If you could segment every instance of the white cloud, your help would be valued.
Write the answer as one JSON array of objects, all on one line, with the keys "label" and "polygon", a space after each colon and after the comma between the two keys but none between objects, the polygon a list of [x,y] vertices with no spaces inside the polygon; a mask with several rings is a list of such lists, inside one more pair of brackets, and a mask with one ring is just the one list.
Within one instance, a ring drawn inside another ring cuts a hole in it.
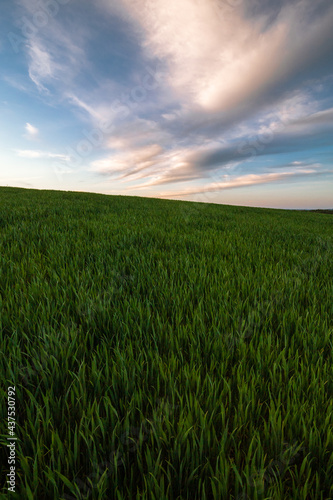
[{"label": "white cloud", "polygon": [[38,137],[39,133],[39,129],[29,123],[27,123],[26,122],[25,129],[27,133],[25,137],[29,139],[35,139]]},{"label": "white cloud", "polygon": [[94,172],[105,175],[122,174],[121,178],[125,177],[132,176],[144,170],[147,176],[147,171],[156,164],[157,158],[162,154],[163,150],[158,144],[154,144],[147,147],[143,147],[131,150],[131,151],[115,154],[109,157],[92,162],[91,168]]},{"label": "white cloud", "polygon": [[35,83],[39,91],[48,92],[48,89],[44,86],[42,82],[49,81],[54,75],[56,70],[56,66],[50,55],[43,47],[39,40],[31,40],[28,51],[29,57],[30,57],[29,72],[30,79]]},{"label": "white cloud", "polygon": [[123,0],[121,9],[115,9],[112,1],[100,0],[114,13],[125,15],[141,28],[142,43],[149,56],[160,58],[168,63],[169,70],[168,81],[170,87],[176,90],[183,99],[208,111],[228,111],[249,106],[251,100],[256,100],[292,75],[296,75],[298,68],[303,69],[306,64],[316,61],[318,51],[330,36],[333,17],[333,8],[327,10],[326,15],[318,22],[308,23],[312,2],[304,0],[284,5],[273,23],[268,26],[265,16],[250,17],[246,15],[241,4],[231,9],[227,2],[223,3],[218,0],[167,0],[156,0],[152,3],[138,0]]},{"label": "white cloud", "polygon": [[43,159],[48,158],[59,159],[60,161],[69,162],[71,158],[67,155],[60,154],[49,152],[42,151],[38,150],[17,150],[16,152],[19,157],[30,159]]},{"label": "white cloud", "polygon": [[[84,48],[84,43],[87,37],[87,27],[81,27],[77,22],[73,30],[70,22],[60,15],[64,8],[61,2],[54,2],[54,6],[42,5],[41,0],[17,0],[21,13],[25,14],[22,19],[26,18],[30,24],[25,35],[27,39],[25,45],[28,61],[28,73],[31,80],[36,86],[39,92],[43,94],[51,94],[48,86],[56,80],[57,90],[61,94],[64,89],[68,90],[80,68],[87,64]],[[37,19],[45,19],[41,26]]]},{"label": "white cloud", "polygon": [[82,109],[87,113],[94,123],[99,124],[106,122],[110,119],[110,107],[106,109],[101,106],[96,106],[96,104],[90,105],[72,93],[67,93],[66,96],[69,100],[71,102],[76,106]]}]

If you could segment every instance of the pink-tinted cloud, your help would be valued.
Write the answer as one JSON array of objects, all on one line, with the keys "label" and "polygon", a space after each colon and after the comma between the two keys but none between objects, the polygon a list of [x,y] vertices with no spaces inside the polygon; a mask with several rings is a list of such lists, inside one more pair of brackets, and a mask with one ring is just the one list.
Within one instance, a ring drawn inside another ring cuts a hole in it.
[{"label": "pink-tinted cloud", "polygon": [[[216,0],[168,0],[155,0],[153,4],[136,0],[123,0],[119,11],[126,12],[128,17],[141,29],[142,43],[149,55],[164,59],[169,66],[168,84],[184,98],[206,111],[229,110],[248,106],[249,100],[258,99],[261,95],[314,62],[324,43],[332,40],[333,6],[327,7],[326,15],[309,23],[313,2],[305,0],[283,4],[279,13],[269,26],[265,25],[265,15],[258,16],[257,19],[247,17],[241,2],[237,8],[230,8],[227,2],[221,4]],[[216,15],[218,3],[220,15]],[[106,2],[111,10],[111,2]]]},{"label": "pink-tinted cloud", "polygon": [[[292,172],[286,172],[258,174],[250,174],[234,178],[228,178],[231,176],[225,175],[225,180],[221,182],[210,183],[210,184],[204,187],[196,187],[188,188],[178,192],[174,191],[166,192],[161,194],[162,197],[170,198],[171,197],[183,197],[200,194],[205,194],[219,191],[252,186],[263,184],[267,184],[281,181],[285,181],[293,177],[300,177],[312,175],[322,175],[314,168],[310,169],[305,169]],[[332,169],[329,173],[333,173]]]},{"label": "pink-tinted cloud", "polygon": [[157,143],[153,145],[126,152],[119,153],[103,159],[94,161],[91,166],[92,170],[101,174],[110,176],[117,175],[121,178],[134,175],[143,170],[145,171],[154,165],[163,150]]}]

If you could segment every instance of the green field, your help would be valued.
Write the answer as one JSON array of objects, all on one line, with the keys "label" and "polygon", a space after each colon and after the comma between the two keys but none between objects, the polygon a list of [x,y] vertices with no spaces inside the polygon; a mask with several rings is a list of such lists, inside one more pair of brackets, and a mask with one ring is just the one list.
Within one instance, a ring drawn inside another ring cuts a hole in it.
[{"label": "green field", "polygon": [[[333,499],[333,368],[332,357],[333,309],[333,216],[323,213],[250,208],[122,196],[0,188],[0,224],[1,442],[1,499],[103,499],[154,500],[263,499],[282,500]],[[15,386],[10,396],[15,398],[16,493],[8,492],[8,387]]]}]

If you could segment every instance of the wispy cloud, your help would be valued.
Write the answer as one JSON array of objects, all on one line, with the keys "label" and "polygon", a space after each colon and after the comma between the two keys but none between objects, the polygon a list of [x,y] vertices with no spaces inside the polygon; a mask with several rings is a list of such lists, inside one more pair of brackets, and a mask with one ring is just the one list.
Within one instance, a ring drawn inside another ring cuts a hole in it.
[{"label": "wispy cloud", "polygon": [[[10,147],[22,158],[53,159],[70,164],[70,157],[81,160],[82,170],[98,183],[111,177],[114,189],[151,189],[154,193],[159,185],[179,193],[199,193],[211,185],[212,179],[220,179],[214,185],[226,189],[297,179],[326,172],[332,161],[333,106],[332,97],[333,69],[333,5],[331,0],[277,0],[232,2],[216,0],[176,0],[145,2],[138,0],[98,0],[94,3],[82,0],[78,2],[58,2],[57,14],[49,15],[46,26],[26,30],[25,43],[20,46],[26,57],[25,75],[17,69],[5,75],[9,103],[13,92],[29,90],[33,103],[41,106],[38,112],[27,116],[38,116],[38,126],[48,144],[45,151],[25,149],[26,145],[16,144]],[[25,18],[33,23],[37,13],[47,5],[39,0],[15,0]],[[35,125],[26,123],[25,138],[37,140],[41,134]],[[51,129],[53,138],[46,136]],[[58,150],[62,139],[64,148]]]},{"label": "wispy cloud", "polygon": [[22,78],[20,75],[15,75],[15,76],[6,74],[8,75],[3,75],[1,79],[7,83],[7,84],[16,89],[22,92],[29,92],[29,88],[26,84],[21,82]]},{"label": "wispy cloud", "polygon": [[37,87],[39,91],[49,93],[48,89],[43,84],[48,82],[55,76],[56,70],[56,65],[51,56],[46,49],[43,48],[42,43],[38,40],[34,40],[32,39],[28,47],[28,54],[30,59],[29,70],[29,74],[30,78]]},{"label": "wispy cloud", "polygon": [[[216,192],[224,190],[246,187],[264,184],[277,183],[275,182],[287,181],[288,179],[307,176],[322,175],[323,173],[313,169],[306,169],[295,172],[269,173],[259,175],[257,174],[251,174],[229,179],[229,175],[225,175],[225,181],[212,183],[204,187],[196,187],[188,188],[178,192],[173,191],[161,193],[161,196],[169,198],[174,196],[177,197],[184,197],[192,195],[202,194]],[[333,173],[332,169],[329,173]]]},{"label": "wispy cloud", "polygon": [[25,137],[29,139],[30,139],[34,140],[38,138],[39,132],[38,128],[29,123],[26,123],[25,127],[26,133]]},{"label": "wispy cloud", "polygon": [[[39,0],[17,0],[20,7],[18,12],[24,14],[19,23],[25,25],[24,34],[26,38],[23,48],[25,48],[28,62],[28,75],[41,94],[51,95],[50,87],[56,87],[56,91],[61,96],[64,89],[70,85],[75,77],[86,62],[84,47],[85,36],[80,28],[70,29],[71,25],[69,21],[64,22],[64,17],[66,6],[56,1],[54,6],[43,5]],[[54,15],[54,8],[57,8],[57,15]]]},{"label": "wispy cloud", "polygon": [[[281,154],[302,152],[330,145],[333,128],[330,111],[325,112],[321,111],[302,116],[301,112],[310,109],[303,105],[296,105],[293,111],[285,112],[283,107],[279,113],[266,115],[266,126],[258,124],[253,128],[238,131],[238,133],[223,144],[213,140],[206,140],[202,144],[194,143],[185,147],[174,146],[170,148],[167,138],[156,128],[143,127],[137,136],[133,135],[131,129],[125,128],[109,140],[109,145],[123,152],[116,152],[93,163],[92,167],[95,172],[104,175],[115,175],[123,172],[121,179],[130,180],[131,175],[136,175],[136,179],[152,177],[139,187],[145,187],[191,181],[200,179],[204,182],[208,177],[227,170],[233,170],[239,165],[245,164],[248,170],[255,159],[274,156]],[[151,140],[158,135],[163,148],[159,145],[149,145],[149,140],[142,146],[147,137]],[[304,162],[295,161],[294,163],[290,162],[289,166],[304,166]],[[282,168],[268,164],[267,168]],[[148,155],[146,164],[141,158]],[[299,118],[291,120],[292,115]],[[134,146],[134,136],[137,141]],[[255,136],[251,135],[255,130]]]},{"label": "wispy cloud", "polygon": [[68,162],[70,161],[70,157],[67,155],[37,150],[17,150],[16,152],[19,157],[30,159],[41,159],[50,158],[57,159],[61,161]]},{"label": "wispy cloud", "polygon": [[159,145],[155,144],[145,148],[141,148],[127,152],[128,153],[117,154],[110,157],[94,161],[91,166],[92,170],[101,174],[111,176],[117,174],[121,178],[135,175],[144,170],[147,175],[147,171],[151,167],[155,165],[158,158],[164,150]]}]

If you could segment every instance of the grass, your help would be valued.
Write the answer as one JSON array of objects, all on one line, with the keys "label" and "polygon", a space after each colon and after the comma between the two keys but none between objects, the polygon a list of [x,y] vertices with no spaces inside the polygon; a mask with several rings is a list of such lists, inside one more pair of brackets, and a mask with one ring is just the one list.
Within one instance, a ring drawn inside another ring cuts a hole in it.
[{"label": "grass", "polygon": [[333,213],[333,209],[318,209],[316,210],[311,210],[314,212],[328,214],[332,215]]},{"label": "grass", "polygon": [[[250,208],[131,197],[0,188],[0,316],[2,393],[1,418],[1,498],[50,500],[95,499],[203,500],[214,499],[328,500],[333,498],[333,379],[332,375],[333,289],[333,219],[321,213]],[[16,386],[16,492],[7,491],[8,463],[7,386]]]}]

